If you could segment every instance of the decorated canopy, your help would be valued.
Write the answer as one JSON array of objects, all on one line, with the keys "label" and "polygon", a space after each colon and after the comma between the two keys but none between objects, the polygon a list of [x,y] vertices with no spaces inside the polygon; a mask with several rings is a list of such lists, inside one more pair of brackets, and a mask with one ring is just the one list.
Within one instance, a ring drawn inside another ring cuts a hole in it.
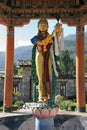
[{"label": "decorated canopy", "polygon": [[[62,22],[66,23],[70,25],[77,25],[79,21],[82,24],[86,24],[87,14],[87,4],[86,0],[0,0],[0,22],[1,24],[10,25],[8,24],[15,26],[21,26],[28,23],[30,19],[41,18],[41,17],[52,18],[50,19],[54,18],[58,19],[61,18]],[[83,16],[83,20],[82,18]]]}]

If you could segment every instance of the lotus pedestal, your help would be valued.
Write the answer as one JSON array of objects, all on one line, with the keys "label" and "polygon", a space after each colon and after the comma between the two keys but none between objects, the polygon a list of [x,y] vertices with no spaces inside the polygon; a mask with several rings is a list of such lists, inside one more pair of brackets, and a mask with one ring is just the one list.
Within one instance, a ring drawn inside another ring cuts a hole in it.
[{"label": "lotus pedestal", "polygon": [[36,107],[33,107],[32,112],[35,117],[35,130],[54,130],[54,118],[58,113],[58,107],[54,104],[48,105],[50,104],[38,104],[38,102]]}]

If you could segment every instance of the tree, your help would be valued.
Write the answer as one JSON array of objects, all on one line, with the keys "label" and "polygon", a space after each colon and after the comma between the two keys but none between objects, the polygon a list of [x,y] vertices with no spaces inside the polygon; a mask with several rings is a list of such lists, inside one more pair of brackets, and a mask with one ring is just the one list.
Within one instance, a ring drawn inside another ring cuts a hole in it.
[{"label": "tree", "polygon": [[60,57],[60,67],[59,65],[60,71],[60,75],[73,75],[73,74],[75,71],[75,65],[74,61],[70,56],[68,50],[65,50],[61,56]]},{"label": "tree", "polygon": [[15,63],[14,65],[14,75],[18,75],[18,69]]}]

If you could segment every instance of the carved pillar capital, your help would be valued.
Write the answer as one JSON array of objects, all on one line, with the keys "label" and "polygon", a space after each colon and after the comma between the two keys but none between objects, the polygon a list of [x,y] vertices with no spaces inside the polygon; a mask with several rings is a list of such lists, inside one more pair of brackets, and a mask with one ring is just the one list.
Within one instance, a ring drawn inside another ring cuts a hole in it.
[{"label": "carved pillar capital", "polygon": [[80,25],[78,26],[76,26],[76,36],[79,37],[83,36],[84,38],[84,26]]},{"label": "carved pillar capital", "polygon": [[14,27],[10,25],[8,26],[7,27],[7,36],[12,37],[14,36]]}]

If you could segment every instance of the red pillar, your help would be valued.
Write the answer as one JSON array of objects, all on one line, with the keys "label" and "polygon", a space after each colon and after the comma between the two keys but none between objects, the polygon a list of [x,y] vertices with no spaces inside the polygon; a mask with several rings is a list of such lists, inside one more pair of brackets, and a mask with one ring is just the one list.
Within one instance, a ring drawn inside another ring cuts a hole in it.
[{"label": "red pillar", "polygon": [[3,105],[4,112],[10,112],[12,109],[12,103],[13,89],[13,77],[14,63],[14,27],[10,26],[7,26],[7,40],[6,47],[5,62],[5,73],[4,88],[4,105],[3,103],[4,107]]},{"label": "red pillar", "polygon": [[84,52],[85,54],[84,45],[84,27],[82,26],[77,26],[76,29],[76,90],[77,104],[77,111],[81,112],[85,112],[85,68],[84,65],[85,67],[84,58]]}]

